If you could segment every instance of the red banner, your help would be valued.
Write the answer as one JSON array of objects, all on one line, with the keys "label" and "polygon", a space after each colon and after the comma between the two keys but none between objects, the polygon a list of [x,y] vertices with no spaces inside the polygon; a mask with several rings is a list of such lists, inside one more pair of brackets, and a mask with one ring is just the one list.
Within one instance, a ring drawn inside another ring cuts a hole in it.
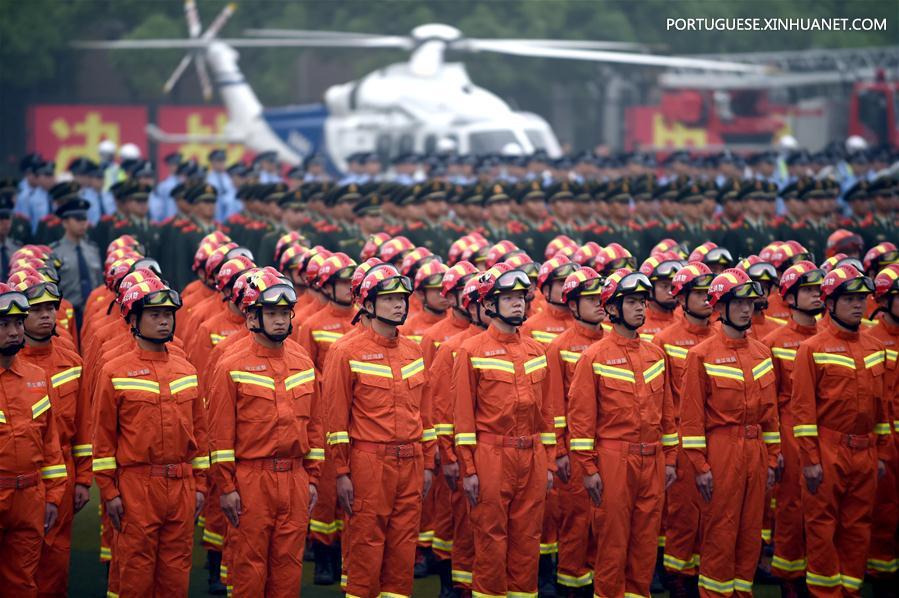
[{"label": "red banner", "polygon": [[31,108],[29,121],[31,134],[29,141],[29,151],[37,151],[46,159],[55,161],[58,173],[64,172],[72,160],[78,157],[85,156],[95,161],[99,161],[98,144],[104,140],[111,140],[118,147],[125,143],[134,143],[141,151],[143,156],[147,156],[148,141],[146,131],[147,111],[145,107],[99,105],[39,105]]},{"label": "red banner", "polygon": [[[227,121],[226,111],[220,107],[198,106],[168,106],[157,109],[157,126],[168,134],[207,136],[224,134]],[[211,150],[221,148],[226,149],[226,161],[228,165],[251,156],[251,153],[239,144],[211,144],[190,142],[181,144],[160,143],[157,147],[157,157],[156,162],[160,178],[168,176],[168,167],[162,158],[173,152],[180,152],[184,160],[194,159],[202,165],[208,164],[208,155]]]}]

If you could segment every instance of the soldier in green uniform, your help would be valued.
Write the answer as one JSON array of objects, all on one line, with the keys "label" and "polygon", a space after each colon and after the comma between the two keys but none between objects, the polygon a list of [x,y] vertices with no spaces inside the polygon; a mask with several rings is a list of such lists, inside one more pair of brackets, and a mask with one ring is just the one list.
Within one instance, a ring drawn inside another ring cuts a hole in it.
[{"label": "soldier in green uniform", "polygon": [[575,201],[575,196],[578,191],[577,185],[567,180],[563,180],[552,185],[546,189],[546,196],[550,211],[550,215],[537,230],[547,239],[551,239],[559,235],[565,235],[579,243],[583,235],[578,229],[575,217],[576,206]]},{"label": "soldier in green uniform", "polygon": [[421,227],[411,235],[407,235],[416,246],[425,246],[435,254],[445,255],[452,241],[465,231],[448,218],[447,196],[451,189],[451,184],[438,180],[434,180],[422,187],[418,193],[418,201],[422,202],[421,207],[422,214],[420,219]]},{"label": "soldier in green uniform", "polygon": [[355,224],[359,233],[354,237],[346,240],[341,251],[361,262],[361,252],[366,242],[370,237],[383,230],[383,220],[382,213],[383,197],[376,192],[371,192],[353,205],[352,211],[355,217]]},{"label": "soldier in green uniform", "polygon": [[647,258],[652,248],[668,235],[658,217],[659,213],[659,203],[654,194],[659,187],[657,179],[653,174],[645,174],[633,180],[632,193],[634,204],[634,211],[632,219],[641,232],[640,251],[636,255],[641,263]]},{"label": "soldier in green uniform", "polygon": [[534,259],[539,258],[551,237],[544,232],[540,230],[547,220],[546,194],[541,184],[537,179],[518,186],[516,197],[517,202],[520,207],[517,222],[519,230],[509,239]]},{"label": "soldier in green uniform", "polygon": [[459,192],[454,203],[454,209],[462,227],[469,232],[476,232],[484,233],[484,203],[483,201],[487,186],[481,183],[477,183],[463,187]]},{"label": "soldier in green uniform", "polygon": [[179,252],[182,248],[178,246],[178,241],[183,235],[183,229],[191,224],[190,214],[192,205],[185,199],[188,187],[185,183],[179,183],[169,192],[176,205],[176,213],[158,224],[158,244],[159,248],[155,257],[159,263],[171,287],[181,291],[194,277],[190,269],[191,265],[190,260],[184,259],[184,254]]},{"label": "soldier in green uniform", "polygon": [[792,238],[808,249],[816,259],[823,259],[825,252],[827,238],[837,228],[835,220],[835,210],[831,210],[840,187],[836,183],[828,179],[808,179],[798,194],[808,205],[808,212],[805,217],[794,225]]},{"label": "soldier in green uniform", "polygon": [[584,241],[594,241],[604,247],[612,242],[616,242],[628,249],[634,255],[642,255],[645,250],[642,245],[642,233],[638,224],[630,217],[630,206],[632,199],[632,188],[631,181],[626,178],[621,178],[611,183],[605,195],[605,203],[608,208],[608,216],[602,229],[594,229]]},{"label": "soldier in green uniform", "polygon": [[870,248],[882,242],[889,241],[895,243],[899,237],[899,227],[897,227],[897,196],[899,181],[889,176],[883,175],[871,182],[867,191],[871,201],[870,222],[866,222],[859,232],[865,241],[866,247]]},{"label": "soldier in green uniform", "polygon": [[310,247],[308,239],[312,236],[312,227],[307,208],[307,203],[304,188],[301,186],[283,195],[277,202],[281,212],[281,219],[275,227],[262,238],[258,254],[255,254],[257,264],[277,266],[275,259],[275,249],[280,238],[288,232],[298,232]]},{"label": "soldier in green uniform", "polygon": [[[35,234],[35,243],[48,245],[57,241],[63,236],[64,232],[62,221],[55,213],[49,213],[39,221],[37,230]],[[48,192],[55,210],[72,200],[80,197],[81,186],[77,182],[71,181],[65,181],[56,184],[50,188]]]},{"label": "soldier in green uniform", "polygon": [[334,253],[340,251],[346,253],[345,248],[352,250],[353,246],[359,242],[361,236],[353,212],[353,208],[363,197],[363,192],[361,186],[355,183],[350,183],[336,188],[328,195],[327,200],[333,219],[331,226],[320,235],[319,242]]},{"label": "soldier in green uniform", "polygon": [[[8,238],[13,239],[21,245],[31,243],[32,238],[30,222],[27,217],[17,212],[13,211],[11,215],[11,227]],[[19,182],[14,178],[0,178],[0,195],[6,194],[10,196],[13,203],[13,209],[15,208],[17,189]]]}]

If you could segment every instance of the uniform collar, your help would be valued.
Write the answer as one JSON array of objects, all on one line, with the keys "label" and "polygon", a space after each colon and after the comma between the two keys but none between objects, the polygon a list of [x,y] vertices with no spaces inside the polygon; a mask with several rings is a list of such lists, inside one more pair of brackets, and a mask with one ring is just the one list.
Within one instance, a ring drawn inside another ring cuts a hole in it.
[{"label": "uniform collar", "polygon": [[805,335],[814,335],[818,330],[817,325],[807,326],[798,324],[796,321],[791,318],[788,322],[788,325],[791,330],[798,332]]},{"label": "uniform collar", "polygon": [[253,352],[256,356],[263,357],[282,357],[284,354],[284,343],[279,344],[279,346],[275,348],[271,348],[264,346],[256,340],[255,335],[253,338]]},{"label": "uniform collar", "polygon": [[330,315],[343,319],[350,319],[354,313],[352,306],[346,307],[340,306],[329,300],[328,304],[327,311]]},{"label": "uniform collar", "polygon": [[588,339],[595,340],[599,340],[603,338],[605,333],[601,326],[586,326],[579,323],[575,323],[577,333]]},{"label": "uniform collar", "polygon": [[486,332],[489,336],[498,341],[504,343],[515,343],[520,342],[521,336],[518,329],[513,333],[504,333],[497,329],[494,324],[491,323]]},{"label": "uniform collar", "polygon": [[244,323],[245,319],[244,315],[239,313],[235,313],[232,309],[226,307],[226,318],[229,323],[237,324]]},{"label": "uniform collar", "polygon": [[634,350],[640,346],[641,339],[638,335],[633,338],[629,338],[624,336],[618,332],[613,327],[609,337],[616,345]]},{"label": "uniform collar", "polygon": [[399,332],[392,338],[387,338],[374,331],[372,327],[369,327],[363,330],[362,334],[367,336],[369,340],[374,342],[379,345],[386,347],[396,347],[399,343]]},{"label": "uniform collar", "polygon": [[832,320],[828,319],[825,326],[830,333],[838,338],[849,341],[855,341],[859,339],[859,332],[857,331],[853,332],[840,329]]},{"label": "uniform collar", "polygon": [[52,340],[47,345],[43,346],[30,346],[26,345],[21,351],[21,354],[25,356],[34,357],[45,356],[51,354],[53,350],[53,345]]},{"label": "uniform collar", "polygon": [[159,352],[151,351],[146,351],[135,344],[138,357],[142,360],[149,361],[169,361],[169,353],[167,348],[163,351]]},{"label": "uniform collar", "polygon": [[5,371],[9,371],[19,377],[23,377],[22,364],[23,360],[17,356],[12,361],[9,368],[6,370],[0,369],[0,373]]},{"label": "uniform collar", "polygon": [[468,320],[458,317],[451,308],[447,317],[451,325],[456,328],[463,331],[468,329],[471,324]]},{"label": "uniform collar", "polygon": [[724,330],[724,326],[722,325],[718,332],[718,336],[727,348],[734,349],[744,348],[748,346],[748,337],[744,334],[743,338],[735,339],[728,336]]}]

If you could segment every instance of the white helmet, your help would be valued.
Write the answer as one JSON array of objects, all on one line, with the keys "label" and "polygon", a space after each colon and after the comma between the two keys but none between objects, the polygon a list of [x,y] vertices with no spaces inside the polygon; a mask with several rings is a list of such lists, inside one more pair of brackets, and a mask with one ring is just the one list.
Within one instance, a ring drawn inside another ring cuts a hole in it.
[{"label": "white helmet", "polygon": [[452,154],[456,152],[457,148],[457,144],[455,140],[449,137],[442,137],[437,141],[436,148],[438,154]]},{"label": "white helmet", "polygon": [[110,159],[114,157],[116,150],[116,145],[112,140],[105,139],[99,143],[98,147],[98,151],[99,155],[103,158]]},{"label": "white helmet", "polygon": [[852,135],[846,139],[845,146],[847,152],[851,154],[857,152],[866,150],[868,147],[866,140],[862,137],[858,135]]},{"label": "white helmet", "polygon": [[502,156],[510,157],[515,156],[523,156],[524,152],[522,148],[518,143],[514,142],[510,142],[505,144],[502,148],[500,152]]},{"label": "white helmet", "polygon": [[790,135],[784,135],[779,138],[778,143],[778,147],[782,150],[795,150],[799,148],[799,144],[797,140],[794,136]]},{"label": "white helmet", "polygon": [[122,145],[119,151],[119,155],[122,160],[136,160],[141,158],[141,152],[139,148],[133,143],[127,143]]}]

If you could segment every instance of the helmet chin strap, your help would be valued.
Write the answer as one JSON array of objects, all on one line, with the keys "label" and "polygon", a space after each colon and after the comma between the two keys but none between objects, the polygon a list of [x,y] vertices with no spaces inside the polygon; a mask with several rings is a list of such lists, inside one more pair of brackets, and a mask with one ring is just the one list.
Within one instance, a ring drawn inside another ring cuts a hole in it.
[{"label": "helmet chin strap", "polygon": [[655,292],[654,291],[651,298],[650,296],[650,300],[661,309],[666,312],[673,312],[677,307],[677,301],[665,302],[658,301],[655,296]]},{"label": "helmet chin strap", "polygon": [[829,310],[829,314],[832,320],[840,326],[849,330],[853,332],[857,332],[860,327],[860,323],[853,325],[849,324],[837,317],[835,310],[831,309],[833,310]]},{"label": "helmet chin strap", "polygon": [[494,299],[495,311],[491,310],[486,307],[484,309],[487,316],[492,318],[496,318],[509,325],[517,328],[521,326],[527,318],[527,316],[508,317],[501,314],[499,310],[498,299]]},{"label": "helmet chin strap", "polygon": [[408,295],[404,295],[405,305],[406,308],[404,314],[400,320],[394,320],[381,316],[376,315],[376,307],[375,302],[377,298],[376,296],[372,303],[375,308],[375,312],[370,312],[363,307],[357,315],[358,318],[364,315],[370,319],[375,319],[388,325],[398,327],[403,325],[408,317],[409,307],[409,300]]},{"label": "helmet chin strap", "polygon": [[260,333],[262,334],[271,341],[275,343],[283,343],[291,334],[293,330],[292,325],[292,321],[289,325],[286,333],[278,334],[277,335],[269,333],[265,330],[263,315],[263,311],[261,307],[257,307],[257,318],[259,323],[259,327],[251,328],[250,331],[254,333]]},{"label": "helmet chin strap", "polygon": [[334,303],[340,306],[345,307],[349,307],[353,305],[353,300],[345,301],[337,299],[336,290],[336,282],[331,282],[331,291],[332,291],[330,295],[326,294],[327,298]]},{"label": "helmet chin strap", "polygon": [[57,332],[57,326],[54,322],[54,325],[49,335],[43,337],[39,337],[32,335],[25,331],[25,336],[33,341],[38,343],[42,343],[50,340],[54,337],[58,337],[59,335]]},{"label": "helmet chin strap", "polygon": [[[612,324],[619,324],[632,331],[638,330],[641,326],[635,326],[630,323],[621,315],[616,315],[611,312],[607,311],[610,320]],[[617,306],[619,314],[623,314],[623,299],[620,298],[613,302],[613,305]]]},{"label": "helmet chin strap", "polygon": [[743,332],[750,328],[752,324],[751,320],[746,324],[742,325],[738,325],[733,322],[730,318],[730,302],[728,301],[725,305],[725,310],[722,318],[722,322],[726,325],[738,331]]},{"label": "helmet chin strap", "polygon": [[573,314],[575,319],[591,326],[595,326],[600,324],[603,320],[601,319],[594,321],[581,317],[579,306],[576,302],[576,306]]},{"label": "helmet chin strap", "polygon": [[487,329],[490,325],[484,322],[481,316],[481,311],[482,307],[480,303],[476,303],[476,307],[477,317],[476,319],[471,319],[472,323],[479,327],[483,329]]},{"label": "helmet chin strap", "polygon": [[0,348],[0,355],[10,357],[15,355],[25,347],[25,341],[24,337],[20,343],[16,344],[7,346]]}]

